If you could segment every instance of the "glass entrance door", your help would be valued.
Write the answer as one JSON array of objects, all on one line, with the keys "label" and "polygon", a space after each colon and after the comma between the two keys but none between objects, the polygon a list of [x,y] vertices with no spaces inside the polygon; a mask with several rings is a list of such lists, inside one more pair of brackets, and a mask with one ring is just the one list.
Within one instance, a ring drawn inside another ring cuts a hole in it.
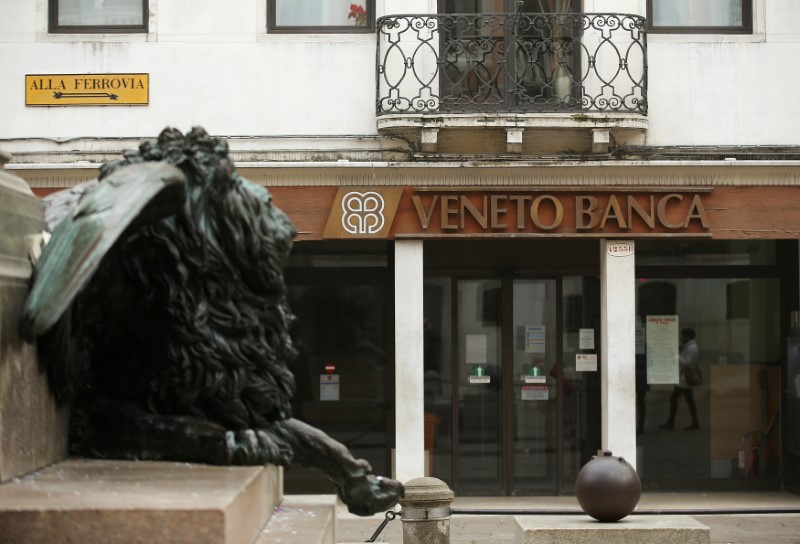
[{"label": "glass entrance door", "polygon": [[[445,481],[460,495],[525,495],[569,492],[577,470],[585,461],[584,448],[592,454],[598,447],[592,430],[598,426],[591,420],[598,407],[587,411],[587,399],[600,400],[593,392],[600,385],[595,373],[575,372],[575,353],[579,352],[578,337],[581,329],[590,330],[599,322],[597,279],[580,277],[544,278],[427,278],[425,294],[426,348],[426,442],[432,475]],[[565,301],[570,311],[563,311]]]},{"label": "glass entrance door", "polygon": [[504,435],[503,377],[504,359],[502,320],[503,316],[502,282],[498,279],[457,281],[458,343],[458,385],[457,471],[461,485],[471,493],[491,495],[502,493],[504,485],[503,439]]},{"label": "glass entrance door", "polygon": [[508,483],[511,493],[541,491],[555,491],[557,483],[558,412],[557,408],[559,364],[558,322],[556,318],[556,281],[551,279],[513,280],[512,285],[512,325],[511,358],[513,362],[512,380],[512,426],[509,438],[511,452],[512,478]]},{"label": "glass entrance door", "polygon": [[458,280],[457,295],[459,354],[458,406],[459,410],[458,457],[459,483],[466,492],[480,494],[512,494],[537,491],[554,492],[556,487],[558,357],[556,297],[556,281],[552,279],[509,280],[491,279]]}]

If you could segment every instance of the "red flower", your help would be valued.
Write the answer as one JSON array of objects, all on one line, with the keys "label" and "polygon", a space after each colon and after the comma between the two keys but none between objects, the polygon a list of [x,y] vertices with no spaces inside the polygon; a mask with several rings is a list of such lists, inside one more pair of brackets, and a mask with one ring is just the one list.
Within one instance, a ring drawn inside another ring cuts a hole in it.
[{"label": "red flower", "polygon": [[356,26],[366,26],[366,20],[367,16],[366,11],[363,6],[356,4],[350,4],[350,12],[347,19],[354,19]]},{"label": "red flower", "polygon": [[350,14],[349,18],[354,18],[358,15],[366,15],[366,12],[363,6],[355,4],[351,4],[350,7]]}]

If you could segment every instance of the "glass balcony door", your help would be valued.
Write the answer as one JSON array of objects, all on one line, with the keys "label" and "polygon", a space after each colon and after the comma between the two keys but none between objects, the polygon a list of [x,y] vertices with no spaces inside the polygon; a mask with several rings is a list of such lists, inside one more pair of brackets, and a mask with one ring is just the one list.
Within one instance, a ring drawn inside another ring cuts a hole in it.
[{"label": "glass balcony door", "polygon": [[[572,0],[526,0],[520,3],[512,0],[446,0],[442,10],[446,17],[440,22],[442,61],[442,106],[461,108],[479,104],[484,109],[492,106],[523,109],[549,107],[553,109],[579,105],[570,98],[577,92],[575,82],[581,80],[578,50],[575,46],[575,38],[580,35],[583,23],[581,18],[568,15],[579,11],[579,3]],[[476,15],[450,17],[445,14]]]}]

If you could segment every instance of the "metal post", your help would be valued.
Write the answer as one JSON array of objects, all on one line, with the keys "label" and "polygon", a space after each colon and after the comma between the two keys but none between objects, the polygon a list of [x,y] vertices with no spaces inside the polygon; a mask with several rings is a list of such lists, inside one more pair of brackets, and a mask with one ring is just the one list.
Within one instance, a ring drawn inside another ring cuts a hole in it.
[{"label": "metal post", "polygon": [[399,501],[402,507],[401,514],[401,519],[403,527],[403,544],[450,544],[450,529],[451,505],[454,495],[445,482],[431,477],[423,477],[411,480],[405,484],[405,496]]}]

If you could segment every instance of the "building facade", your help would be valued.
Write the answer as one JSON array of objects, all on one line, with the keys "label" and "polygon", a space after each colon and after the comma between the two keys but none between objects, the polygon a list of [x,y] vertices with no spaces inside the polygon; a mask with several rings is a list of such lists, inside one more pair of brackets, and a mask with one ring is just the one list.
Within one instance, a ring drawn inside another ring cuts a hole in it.
[{"label": "building facade", "polygon": [[[40,196],[95,178],[97,166],[170,126],[186,131],[196,124],[227,141],[240,174],[267,187],[298,228],[297,242],[287,272],[300,356],[293,366],[298,384],[294,415],[328,431],[381,471],[405,480],[431,473],[463,495],[570,494],[579,468],[599,449],[609,449],[636,465],[646,490],[800,489],[800,276],[798,272],[800,225],[800,109],[793,107],[794,73],[786,62],[800,52],[800,34],[792,23],[800,8],[788,0],[583,0],[241,0],[234,4],[213,0],[17,0],[5,2],[0,34],[2,65],[0,147],[13,156],[5,168],[24,178]],[[285,476],[288,491],[326,491],[318,477],[293,467]],[[685,366],[700,370],[699,383],[688,385]]]}]

